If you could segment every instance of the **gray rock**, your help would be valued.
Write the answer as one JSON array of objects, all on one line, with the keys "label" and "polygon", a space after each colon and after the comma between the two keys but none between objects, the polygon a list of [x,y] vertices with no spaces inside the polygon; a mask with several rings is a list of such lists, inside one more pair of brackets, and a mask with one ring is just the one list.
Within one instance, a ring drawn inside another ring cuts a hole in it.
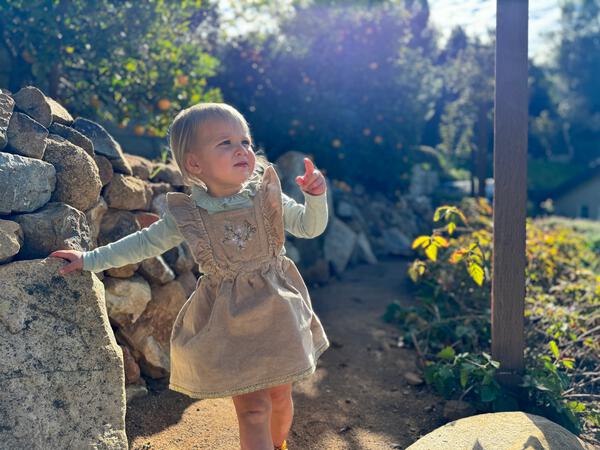
[{"label": "gray rock", "polygon": [[389,254],[398,255],[409,256],[413,254],[413,251],[411,247],[411,242],[408,237],[397,228],[393,227],[391,228],[382,230],[382,236],[384,240],[384,244]]},{"label": "gray rock", "polygon": [[339,219],[333,217],[327,231],[324,244],[324,254],[327,261],[331,262],[334,270],[337,274],[341,274],[345,270],[354,249],[357,238],[357,234]]},{"label": "gray rock", "polygon": [[91,250],[92,242],[90,230],[85,215],[76,209],[63,203],[51,202],[33,213],[12,216],[12,220],[20,224],[24,235],[24,243],[18,255],[18,259],[30,259],[47,257],[54,250],[67,249],[86,251]]},{"label": "gray rock", "polygon": [[456,450],[487,449],[491,450],[496,449],[579,450],[592,450],[592,446],[587,445],[563,427],[540,416],[518,412],[501,412],[495,413],[481,414],[451,422],[429,433],[407,448],[409,450],[451,449]]},{"label": "gray rock", "polygon": [[0,220],[0,263],[5,263],[10,261],[14,255],[18,253],[23,243],[23,233],[19,224],[15,222],[6,220]]},{"label": "gray rock", "polygon": [[476,411],[474,407],[470,404],[466,402],[458,400],[450,400],[445,403],[443,411],[443,415],[446,420],[452,421],[473,415]]},{"label": "gray rock", "polygon": [[156,256],[158,257],[149,258],[142,261],[138,271],[145,279],[154,284],[165,284],[175,279],[175,274],[165,261],[161,256]]},{"label": "gray rock", "polygon": [[295,180],[295,177],[305,174],[304,158],[309,156],[303,153],[295,151],[288,151],[279,157],[275,163],[278,174],[281,181],[282,190],[289,196],[298,202],[304,202],[304,197],[302,192]]},{"label": "gray rock", "polygon": [[190,248],[186,241],[185,241],[177,246],[169,250],[162,255],[167,264],[179,275],[192,270],[196,265]]},{"label": "gray rock", "polygon": [[54,122],[69,125],[73,122],[73,118],[64,107],[54,100],[46,96],[37,88],[32,86],[28,86],[23,88],[13,95],[17,108],[25,113],[47,128]]},{"label": "gray rock", "polygon": [[124,279],[127,279],[133,276],[139,268],[140,264],[138,263],[129,264],[124,266],[119,267],[115,267],[105,270],[105,274],[109,277]]},{"label": "gray rock", "polygon": [[345,201],[339,201],[337,205],[337,213],[338,217],[343,218],[349,219],[353,216],[354,208],[351,204]]},{"label": "gray rock", "polygon": [[31,212],[41,207],[49,201],[56,184],[56,172],[54,167],[46,162],[13,154],[0,152],[0,215],[5,215],[14,212]]},{"label": "gray rock", "polygon": [[135,323],[144,311],[151,298],[151,291],[150,286],[146,280],[138,275],[133,275],[133,277],[126,279],[107,277],[103,281],[106,291],[106,305],[110,319],[121,327]]},{"label": "gray rock", "polygon": [[90,229],[91,238],[93,247],[97,247],[97,241],[100,230],[100,224],[102,219],[108,208],[107,204],[102,196],[100,196],[97,202],[89,209],[85,212],[87,221]]},{"label": "gray rock", "polygon": [[100,232],[98,236],[98,245],[102,246],[115,241],[140,230],[140,227],[136,219],[134,214],[128,211],[111,209],[108,209],[102,218],[100,225]]},{"label": "gray rock", "polygon": [[105,156],[110,160],[116,172],[122,173],[128,175],[132,174],[131,167],[125,158],[120,145],[102,126],[90,120],[79,117],[73,123],[73,128],[89,138],[93,144],[95,153]]},{"label": "gray rock", "polygon": [[79,272],[60,277],[56,271],[66,263],[56,257],[43,260],[14,262],[0,267],[0,283],[2,290],[0,297],[0,351],[3,359],[0,368],[0,384],[2,388],[0,399],[0,415],[2,422],[0,429],[1,448],[10,449],[83,449],[126,450],[128,446],[125,425],[126,396],[124,385],[124,368],[122,355],[110,326],[104,302],[104,289],[101,282],[91,272]]},{"label": "gray rock", "polygon": [[57,123],[53,123],[49,128],[49,132],[60,136],[66,139],[75,145],[81,148],[89,155],[93,157],[95,153],[92,141],[81,133],[71,127],[67,126]]},{"label": "gray rock", "polygon": [[174,163],[169,163],[167,164],[159,162],[154,165],[153,170],[160,169],[152,179],[152,181],[159,182],[165,182],[170,184],[173,186],[184,186],[182,175],[177,167]]},{"label": "gray rock", "polygon": [[48,135],[48,130],[39,123],[25,114],[16,111],[12,116],[8,129],[8,151],[24,156],[38,159],[42,159],[46,146],[46,139]]},{"label": "gray rock", "polygon": [[115,174],[111,181],[104,190],[103,195],[109,207],[117,209],[134,210],[147,209],[150,205],[152,192],[150,188],[146,185],[144,181],[132,176],[125,176],[121,174]]},{"label": "gray rock", "polygon": [[52,196],[53,201],[66,203],[81,211],[85,211],[92,207],[98,200],[102,186],[97,166],[94,160],[84,150],[58,135],[51,134],[47,141],[47,146],[44,156],[44,160],[50,163],[55,167],[57,180],[55,190]]},{"label": "gray rock", "polygon": [[364,232],[359,232],[356,243],[357,253],[358,260],[366,262],[369,264],[375,264],[379,261],[373,252],[369,240]]},{"label": "gray rock", "polygon": [[114,175],[114,170],[109,160],[105,157],[101,155],[95,155],[94,159],[98,168],[101,181],[103,187],[110,183]]},{"label": "gray rock", "polygon": [[148,180],[154,168],[153,163],[149,160],[140,156],[125,153],[124,156],[127,161],[131,166],[133,175],[139,178],[144,180]]},{"label": "gray rock", "polygon": [[137,398],[145,397],[148,393],[148,389],[144,386],[137,384],[130,384],[126,386],[126,393],[127,403],[128,403]]},{"label": "gray rock", "polygon": [[13,112],[15,103],[12,97],[11,97],[6,93],[0,90],[0,149],[2,149],[6,146],[7,142],[7,132],[8,128]]}]

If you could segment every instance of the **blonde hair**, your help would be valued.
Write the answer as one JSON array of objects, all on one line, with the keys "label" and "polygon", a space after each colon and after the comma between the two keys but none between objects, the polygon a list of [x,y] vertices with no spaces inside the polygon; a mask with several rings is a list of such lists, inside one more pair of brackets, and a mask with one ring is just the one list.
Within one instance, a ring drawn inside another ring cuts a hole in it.
[{"label": "blonde hair", "polygon": [[[171,124],[169,131],[169,144],[173,157],[186,185],[197,185],[206,189],[206,185],[202,180],[189,173],[185,166],[185,157],[192,148],[199,128],[209,120],[222,120],[242,127],[249,137],[254,148],[253,140],[247,121],[239,111],[229,104],[207,102],[193,105],[179,112]],[[256,154],[256,162],[254,172],[243,185],[258,180],[266,167],[270,164],[266,158],[263,151],[259,150]]]}]

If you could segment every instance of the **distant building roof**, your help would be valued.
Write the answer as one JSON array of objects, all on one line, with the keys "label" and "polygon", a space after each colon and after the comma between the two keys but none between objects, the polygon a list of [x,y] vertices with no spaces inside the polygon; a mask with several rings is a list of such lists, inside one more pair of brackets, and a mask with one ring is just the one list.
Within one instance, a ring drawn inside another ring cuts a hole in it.
[{"label": "distant building roof", "polygon": [[562,196],[585,183],[597,177],[600,177],[600,161],[595,161],[586,169],[577,175],[571,178],[567,181],[553,190],[549,191],[545,197],[555,199]]}]

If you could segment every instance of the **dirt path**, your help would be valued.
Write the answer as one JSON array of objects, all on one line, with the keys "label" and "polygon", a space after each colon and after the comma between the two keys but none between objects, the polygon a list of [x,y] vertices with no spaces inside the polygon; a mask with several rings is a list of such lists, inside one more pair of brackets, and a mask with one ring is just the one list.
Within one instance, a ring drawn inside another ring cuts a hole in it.
[{"label": "dirt path", "polygon": [[[399,331],[379,318],[393,299],[409,302],[405,294],[406,262],[398,259],[390,259],[373,266],[364,265],[348,270],[341,279],[321,288],[311,289],[313,305],[332,343],[320,359],[315,374],[310,378],[294,385],[295,417],[288,443],[291,450],[321,450],[403,449],[444,422],[441,418],[442,402],[425,388],[407,385],[402,375],[407,371],[415,371],[415,356],[413,351],[396,347]],[[127,412],[127,433],[131,449],[160,449],[233,450],[239,448],[237,423],[231,398],[196,401],[160,386],[150,386],[157,390],[144,398],[132,400]]]}]

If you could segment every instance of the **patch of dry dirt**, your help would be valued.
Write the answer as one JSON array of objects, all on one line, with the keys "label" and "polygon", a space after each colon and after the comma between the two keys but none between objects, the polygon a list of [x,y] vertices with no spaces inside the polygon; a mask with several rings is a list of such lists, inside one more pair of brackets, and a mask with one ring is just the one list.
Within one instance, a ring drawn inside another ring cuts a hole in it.
[{"label": "patch of dry dirt", "polygon": [[[380,320],[386,306],[396,298],[407,305],[411,301],[406,295],[406,260],[388,259],[376,265],[355,267],[344,274],[342,278],[323,287],[310,289],[313,305],[332,344],[319,360],[316,372],[309,378],[295,384],[293,392],[295,416],[288,442],[290,450],[355,450],[404,449],[420,437],[444,423],[442,416],[443,402],[425,387],[407,385],[403,375],[408,371],[416,371],[416,356],[412,350],[396,347],[399,333],[395,327]],[[165,449],[228,450],[240,449],[236,415],[231,399],[193,400],[184,395],[165,389],[164,382],[151,385],[151,395],[133,400],[128,407],[126,425],[131,449],[161,450]]]}]

